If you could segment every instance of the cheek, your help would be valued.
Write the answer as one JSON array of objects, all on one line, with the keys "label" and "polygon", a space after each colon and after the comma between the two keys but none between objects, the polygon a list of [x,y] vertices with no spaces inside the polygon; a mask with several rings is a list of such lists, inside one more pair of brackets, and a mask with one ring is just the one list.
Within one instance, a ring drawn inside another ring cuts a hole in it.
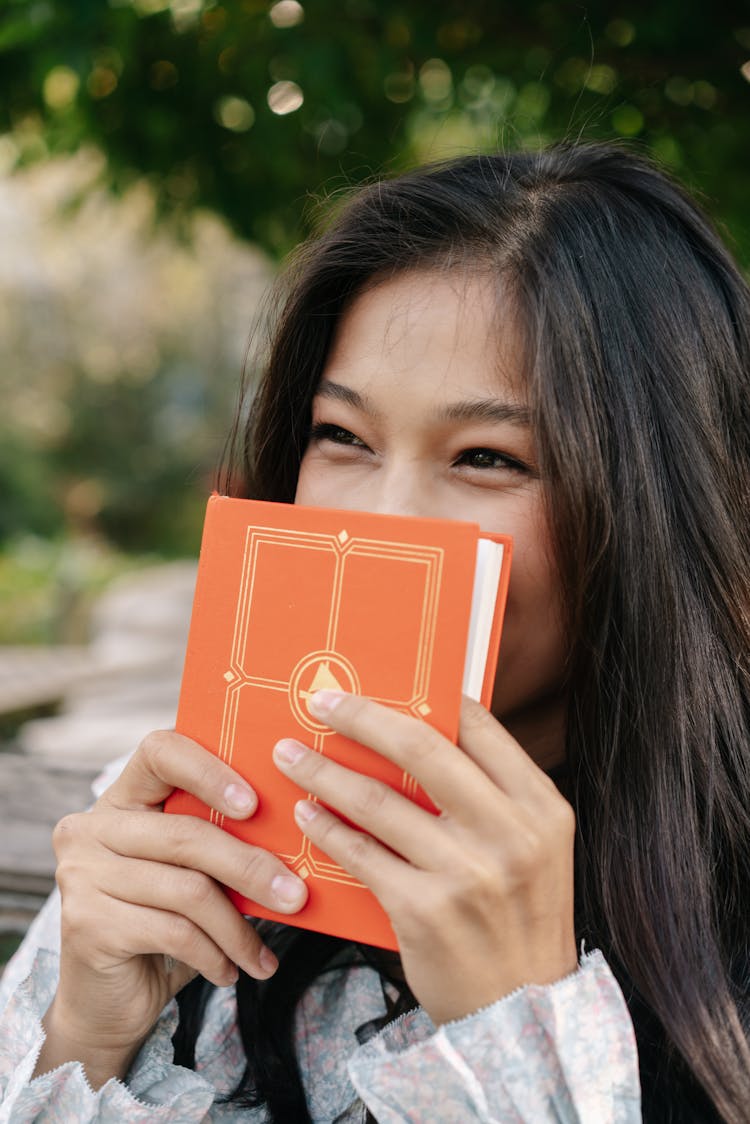
[{"label": "cheek", "polygon": [[326,457],[316,456],[314,450],[305,454],[300,466],[294,502],[299,505],[359,510],[376,510],[377,495],[373,493],[371,474],[360,470],[356,465],[337,465],[334,469]]},{"label": "cheek", "polygon": [[493,704],[494,713],[501,717],[561,690],[567,650],[567,642],[564,629],[561,591],[556,567],[552,558],[547,534],[542,526],[527,525],[514,531],[514,559]]},{"label": "cheek", "polygon": [[324,473],[317,470],[313,459],[308,452],[303,458],[300,466],[294,503],[306,506],[337,506],[331,500],[330,478]]}]

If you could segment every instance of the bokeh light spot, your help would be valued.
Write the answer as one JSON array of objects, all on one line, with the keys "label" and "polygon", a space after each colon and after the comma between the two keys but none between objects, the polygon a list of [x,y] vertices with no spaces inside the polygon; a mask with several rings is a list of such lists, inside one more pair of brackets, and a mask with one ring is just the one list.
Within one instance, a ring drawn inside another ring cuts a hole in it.
[{"label": "bokeh light spot", "polygon": [[660,161],[673,167],[680,167],[683,163],[683,157],[681,148],[677,141],[671,136],[665,135],[654,139],[651,146],[654,156]]},{"label": "bokeh light spot", "polygon": [[708,110],[712,109],[715,105],[718,98],[718,94],[716,89],[710,82],[703,80],[697,80],[693,86],[693,102],[700,108]]},{"label": "bokeh light spot", "polygon": [[277,82],[268,90],[267,103],[272,112],[277,115],[286,115],[296,111],[301,107],[304,101],[303,91],[297,83],[285,80]]},{"label": "bokeh light spot", "polygon": [[45,77],[42,90],[45,103],[53,110],[61,110],[67,108],[75,100],[80,84],[80,80],[77,74],[69,66],[61,65],[52,68]]},{"label": "bokeh light spot", "polygon": [[304,18],[304,10],[301,4],[295,0],[280,0],[271,7],[269,13],[269,18],[276,28],[287,28],[295,26],[302,22]]},{"label": "bokeh light spot", "polygon": [[578,93],[585,84],[590,67],[587,61],[580,57],[574,56],[565,60],[557,70],[554,76],[555,83],[570,94]]},{"label": "bokeh light spot", "polygon": [[613,112],[611,118],[614,129],[619,135],[629,137],[637,135],[642,130],[644,123],[644,118],[642,113],[637,107],[630,105],[622,105]]},{"label": "bokeh light spot", "polygon": [[444,60],[437,58],[433,58],[426,61],[420,69],[419,80],[423,95],[428,102],[435,103],[443,102],[450,98],[452,94],[453,82],[451,70]]},{"label": "bokeh light spot", "polygon": [[484,102],[490,95],[495,85],[495,77],[492,71],[488,66],[479,64],[470,66],[467,70],[462,83],[463,90],[468,99],[478,102]]},{"label": "bokeh light spot", "polygon": [[162,91],[173,87],[179,82],[179,73],[176,66],[170,60],[158,60],[151,67],[149,75],[150,86],[157,91]]},{"label": "bokeh light spot", "polygon": [[399,72],[394,72],[387,75],[384,80],[384,92],[387,99],[396,104],[405,103],[413,98],[415,91],[415,81],[412,67]]},{"label": "bokeh light spot", "polygon": [[238,52],[236,46],[229,46],[221,51],[217,61],[219,70],[225,74],[232,73],[235,67]]},{"label": "bokeh light spot", "polygon": [[116,88],[118,83],[118,79],[114,70],[107,66],[95,66],[88,77],[87,84],[88,91],[92,98],[99,100],[108,97]]},{"label": "bokeh light spot", "polygon": [[605,30],[606,37],[616,46],[621,47],[629,46],[634,41],[636,33],[634,25],[630,21],[621,18],[617,18],[610,21]]},{"label": "bokeh light spot", "polygon": [[183,33],[197,24],[200,18],[203,8],[203,0],[170,0],[170,4],[173,26],[178,33]]},{"label": "bokeh light spot", "polygon": [[680,76],[673,76],[665,83],[665,93],[668,99],[675,104],[684,107],[690,104],[693,100],[693,86],[691,82],[685,78]]},{"label": "bokeh light spot", "polygon": [[244,99],[236,96],[227,95],[216,102],[214,111],[217,122],[223,127],[235,132],[245,132],[251,128],[255,120],[255,113],[250,103]]},{"label": "bokeh light spot", "polygon": [[594,92],[605,95],[610,94],[617,84],[617,74],[613,67],[603,64],[599,64],[592,66],[585,80],[585,84],[586,88]]},{"label": "bokeh light spot", "polygon": [[529,118],[536,122],[544,117],[550,102],[550,90],[544,85],[537,82],[528,82],[519,90],[516,105],[516,113],[522,118]]}]

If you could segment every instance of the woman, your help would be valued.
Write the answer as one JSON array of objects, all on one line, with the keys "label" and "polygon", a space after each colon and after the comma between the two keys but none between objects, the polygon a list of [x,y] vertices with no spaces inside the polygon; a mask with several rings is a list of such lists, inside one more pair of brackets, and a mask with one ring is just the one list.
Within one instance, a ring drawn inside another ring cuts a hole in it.
[{"label": "woman", "polygon": [[[515,536],[515,559],[493,715],[466,704],[457,749],[420,724],[366,700],[322,694],[317,711],[329,724],[405,765],[444,811],[437,819],[291,742],[278,744],[277,767],[334,810],[299,802],[298,821],[307,835],[378,894],[399,936],[400,960],[285,927],[259,926],[263,939],[231,909],[216,882],[291,914],[304,903],[305,889],[278,861],[210,828],[159,815],[162,800],[178,784],[231,816],[252,815],[255,794],[222,763],[173,733],[150,736],[89,815],[65,819],[55,833],[63,904],[61,957],[43,950],[8,1009],[4,1100],[15,1120],[70,1104],[79,1119],[229,1119],[255,1108],[257,1120],[480,1120],[745,1120],[749,1102],[748,941],[750,649],[750,297],[741,277],[707,221],[681,191],[642,159],[611,146],[561,146],[542,153],[468,158],[366,188],[300,258],[279,323],[228,490],[259,498],[473,520]],[[29,970],[35,944],[45,944],[43,919],[20,955],[13,980]],[[178,990],[180,1022],[175,1035],[175,1067],[169,1042]]]}]

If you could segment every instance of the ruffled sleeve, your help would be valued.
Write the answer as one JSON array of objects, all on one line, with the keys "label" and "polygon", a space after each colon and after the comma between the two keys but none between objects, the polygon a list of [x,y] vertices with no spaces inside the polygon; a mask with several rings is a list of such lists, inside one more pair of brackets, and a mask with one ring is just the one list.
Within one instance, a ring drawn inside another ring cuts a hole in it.
[{"label": "ruffled sleeve", "polygon": [[577,972],[549,986],[527,986],[472,1015],[436,1029],[420,1010],[395,1022],[357,1052],[348,1065],[352,1082],[379,1124],[442,1120],[480,1121],[489,1124],[641,1124],[637,1050],[632,1024],[622,993],[600,951],[585,955]]},{"label": "ruffled sleeve", "polygon": [[0,1027],[0,1120],[21,1124],[67,1124],[74,1120],[79,1124],[96,1121],[105,1124],[158,1121],[183,1124],[207,1120],[215,1089],[196,1073],[173,1065],[171,1039],[178,1015],[174,1001],[165,1009],[132,1066],[126,1084],[113,1078],[95,1092],[88,1083],[83,1067],[79,1062],[69,1062],[48,1073],[31,1079],[44,1038],[41,1019],[53,996],[57,979],[58,958],[56,953],[40,948],[35,955],[28,978],[19,985],[8,1000]]}]

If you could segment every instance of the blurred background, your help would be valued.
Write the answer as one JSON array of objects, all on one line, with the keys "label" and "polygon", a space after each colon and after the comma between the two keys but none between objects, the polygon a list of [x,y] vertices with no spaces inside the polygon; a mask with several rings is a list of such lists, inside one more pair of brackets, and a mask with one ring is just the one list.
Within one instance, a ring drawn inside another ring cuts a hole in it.
[{"label": "blurred background", "polygon": [[260,316],[262,297],[284,257],[313,227],[341,191],[376,174],[399,171],[429,158],[500,147],[537,146],[562,137],[623,138],[656,157],[703,199],[744,267],[750,266],[750,6],[745,2],[678,0],[569,2],[326,0],[0,0],[0,839],[0,964],[53,881],[48,827],[69,807],[86,802],[89,782],[102,763],[132,747],[147,729],[172,720],[195,566],[203,507],[234,407],[249,337]]}]

